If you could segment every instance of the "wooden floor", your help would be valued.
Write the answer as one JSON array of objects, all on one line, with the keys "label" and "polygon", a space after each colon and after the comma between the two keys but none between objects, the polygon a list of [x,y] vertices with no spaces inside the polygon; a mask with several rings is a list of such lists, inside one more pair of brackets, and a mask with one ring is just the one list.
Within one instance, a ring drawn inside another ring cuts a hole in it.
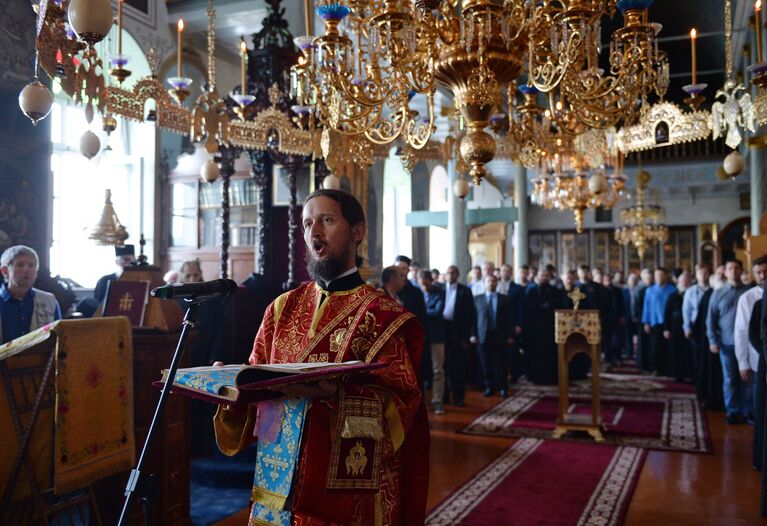
[{"label": "wooden floor", "polygon": [[[708,412],[708,422],[713,442],[714,454],[695,454],[650,451],[628,511],[626,526],[662,525],[667,526],[733,526],[767,524],[767,519],[759,519],[760,474],[751,468],[752,427],[747,425],[725,426],[723,413]],[[514,439],[459,434],[455,432],[501,400],[497,397],[486,399],[479,393],[467,393],[467,407],[460,409],[447,405],[447,415],[437,416],[430,413],[431,429],[431,465],[428,507],[432,508],[472,475],[498,456],[513,443]],[[248,523],[246,509],[222,521],[215,526],[243,526]]]}]

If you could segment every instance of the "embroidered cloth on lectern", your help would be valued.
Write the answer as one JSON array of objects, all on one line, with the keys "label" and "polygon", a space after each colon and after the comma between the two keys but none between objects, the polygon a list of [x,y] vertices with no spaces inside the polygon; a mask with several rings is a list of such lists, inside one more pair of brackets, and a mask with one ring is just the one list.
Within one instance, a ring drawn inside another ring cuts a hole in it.
[{"label": "embroidered cloth on lectern", "polygon": [[286,399],[284,403],[282,423],[279,435],[274,442],[259,440],[257,450],[256,470],[251,498],[253,503],[249,525],[291,526],[291,513],[288,501],[300,448],[300,442],[308,403],[307,399],[300,399]]}]

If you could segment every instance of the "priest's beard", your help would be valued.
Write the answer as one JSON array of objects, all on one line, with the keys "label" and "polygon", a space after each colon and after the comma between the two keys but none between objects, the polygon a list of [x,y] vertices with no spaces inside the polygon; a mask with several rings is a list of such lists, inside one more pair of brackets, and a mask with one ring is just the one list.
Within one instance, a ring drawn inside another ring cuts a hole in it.
[{"label": "priest's beard", "polygon": [[331,280],[347,270],[345,262],[347,259],[346,254],[340,256],[331,255],[321,258],[316,258],[309,248],[306,253],[306,261],[308,273],[312,280],[317,281],[321,281],[326,284]]}]

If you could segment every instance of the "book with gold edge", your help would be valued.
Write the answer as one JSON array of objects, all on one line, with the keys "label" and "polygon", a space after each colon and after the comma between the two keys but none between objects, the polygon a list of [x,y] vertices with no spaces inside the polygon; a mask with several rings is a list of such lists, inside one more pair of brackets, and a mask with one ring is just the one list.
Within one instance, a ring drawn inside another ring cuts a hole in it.
[{"label": "book with gold edge", "polygon": [[[359,361],[350,361],[341,363],[325,362],[245,365],[241,364],[186,368],[177,370],[170,392],[221,404],[240,404],[281,397],[279,387],[297,383],[310,383],[322,380],[331,380],[354,374],[368,373],[387,366],[383,363],[366,363]],[[165,369],[161,380],[153,383],[157,387],[162,387],[165,383],[169,372]]]}]

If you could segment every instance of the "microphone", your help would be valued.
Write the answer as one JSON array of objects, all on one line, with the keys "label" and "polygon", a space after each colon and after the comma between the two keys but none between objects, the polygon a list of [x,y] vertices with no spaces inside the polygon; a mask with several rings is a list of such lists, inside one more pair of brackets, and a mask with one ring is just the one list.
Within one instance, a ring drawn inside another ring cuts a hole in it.
[{"label": "microphone", "polygon": [[237,290],[238,286],[235,281],[228,279],[219,279],[205,282],[167,285],[156,288],[151,291],[151,296],[162,299],[195,299],[219,297],[225,298]]}]

